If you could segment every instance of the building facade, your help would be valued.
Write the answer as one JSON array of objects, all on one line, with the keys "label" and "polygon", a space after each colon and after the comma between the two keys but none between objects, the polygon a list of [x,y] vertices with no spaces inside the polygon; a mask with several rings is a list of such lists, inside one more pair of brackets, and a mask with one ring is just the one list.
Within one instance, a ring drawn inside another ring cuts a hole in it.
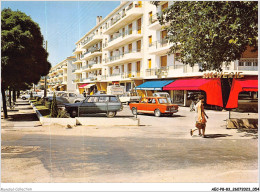
[{"label": "building facade", "polygon": [[[143,1],[132,1],[130,2],[123,2],[106,17],[103,20],[102,17],[97,17],[97,22],[95,27],[83,36],[80,40],[76,42],[76,47],[73,53],[77,60],[73,63],[76,67],[74,73],[76,76],[75,82],[77,91],[85,85],[90,84],[95,84],[98,90],[106,92],[109,85],[118,84],[125,86],[125,91],[133,91],[135,87],[149,80],[166,80],[191,77],[203,77],[203,73],[199,71],[199,64],[192,67],[182,64],[175,59],[176,54],[168,54],[170,45],[166,39],[167,32],[157,19],[157,15],[174,2],[161,1],[157,7],[149,2]],[[223,71],[228,73],[233,72],[241,72],[245,75],[258,75],[258,59],[257,52],[251,53],[249,48],[243,55],[239,61],[234,61],[227,67],[223,65]],[[174,102],[183,103],[187,94],[187,90],[170,90],[169,92]],[[143,90],[138,90],[140,95],[149,95],[157,91]]]},{"label": "building facade", "polygon": [[75,75],[73,72],[74,68],[75,70],[75,66],[76,65],[72,64],[75,60],[75,58],[76,57],[72,56],[67,58],[66,59],[59,63],[55,66],[51,68],[50,72],[48,75],[47,79],[48,85],[48,89],[52,91],[56,90],[59,91],[64,91],[75,92],[75,85],[73,82],[74,78],[75,80]]},{"label": "building facade", "polygon": [[[168,53],[170,49],[171,45],[166,39],[167,32],[164,26],[160,26],[157,16],[161,14],[163,10],[172,5],[172,1],[161,1],[158,7],[147,1],[124,1],[107,16],[103,18],[97,15],[96,26],[88,32],[76,42],[76,47],[73,51],[74,58],[70,60],[69,66],[72,71],[67,73],[66,77],[60,74],[64,73],[60,67],[65,60],[56,66],[51,70],[49,82],[57,87],[62,87],[82,93],[84,90],[89,94],[94,91],[98,91],[107,92],[107,87],[114,84],[118,84],[124,86],[126,92],[136,91],[142,96],[148,95],[161,90],[139,89],[134,89],[138,86],[148,81],[157,80],[172,80],[190,78],[203,78],[204,73],[199,71],[201,66],[197,65],[192,67],[183,64],[175,59],[178,53],[172,54]],[[227,67],[223,65],[223,73],[243,73],[244,76],[258,76],[258,52],[251,52],[251,48],[249,47],[243,54],[241,59],[233,62]],[[187,93],[192,90],[183,89],[178,90],[167,90],[174,103],[187,105]]]}]

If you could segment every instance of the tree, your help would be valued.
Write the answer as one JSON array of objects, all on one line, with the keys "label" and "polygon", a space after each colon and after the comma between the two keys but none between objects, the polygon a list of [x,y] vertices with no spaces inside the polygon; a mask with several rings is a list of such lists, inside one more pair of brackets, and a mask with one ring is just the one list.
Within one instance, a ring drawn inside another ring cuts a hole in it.
[{"label": "tree", "polygon": [[[200,64],[203,71],[208,70],[216,70],[220,71],[223,63],[227,65],[232,61],[239,59],[248,46],[253,46],[257,51],[258,39],[258,1],[179,1],[175,1],[172,6],[164,10],[160,16],[158,14],[158,19],[161,25],[166,27],[168,34],[166,38],[173,44],[169,53],[179,53],[176,58],[183,63],[192,66],[195,64]],[[152,2],[158,7],[159,2]]]},{"label": "tree", "polygon": [[41,35],[40,28],[31,18],[24,13],[20,11],[13,11],[9,9],[3,9],[1,13],[1,46],[2,44],[1,51],[2,56],[1,61],[1,89],[2,93],[4,114],[4,118],[7,118],[7,113],[5,101],[5,96],[4,91],[8,89],[13,89],[17,90],[17,87],[21,87],[26,84],[31,85],[32,83],[37,84],[41,76],[47,75],[52,65],[47,61],[48,54],[43,47],[43,36]]}]

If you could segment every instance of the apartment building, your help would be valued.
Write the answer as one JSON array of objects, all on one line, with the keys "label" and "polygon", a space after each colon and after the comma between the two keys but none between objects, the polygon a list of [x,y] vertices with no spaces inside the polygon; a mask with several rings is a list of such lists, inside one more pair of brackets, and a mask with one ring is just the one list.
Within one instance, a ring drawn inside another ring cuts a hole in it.
[{"label": "apartment building", "polygon": [[75,69],[75,65],[71,63],[75,61],[75,57],[74,56],[70,56],[72,57],[69,57],[64,60],[56,65],[57,66],[52,67],[48,75],[47,80],[48,85],[48,89],[52,91],[56,90],[59,91],[66,91],[75,92],[76,89],[74,84],[73,81],[75,78],[75,76],[72,71]]},{"label": "apartment building", "polygon": [[[123,2],[107,16],[103,19],[98,16],[96,26],[92,29],[76,42],[76,47],[73,53],[76,59],[72,64],[76,67],[73,71],[76,77],[73,82],[76,86],[76,90],[80,92],[85,90],[89,93],[96,89],[100,91],[107,91],[107,86],[114,84],[125,85],[125,91],[132,91],[140,85],[148,81],[162,80],[172,80],[190,78],[202,78],[205,73],[199,72],[200,66],[196,65],[192,67],[182,64],[175,59],[176,54],[168,54],[171,45],[166,39],[167,32],[164,27],[160,25],[156,15],[163,13],[161,12],[175,2],[161,1],[157,7],[147,1],[131,1]],[[249,47],[239,61],[233,61],[229,67],[223,66],[223,71],[229,73],[242,72],[244,76],[258,76],[258,52],[251,53]],[[183,88],[178,90],[167,90],[175,103],[184,104],[189,90]],[[163,91],[162,87],[157,89],[153,89],[149,88],[136,89],[140,95],[150,95],[154,92],[159,91]]]}]

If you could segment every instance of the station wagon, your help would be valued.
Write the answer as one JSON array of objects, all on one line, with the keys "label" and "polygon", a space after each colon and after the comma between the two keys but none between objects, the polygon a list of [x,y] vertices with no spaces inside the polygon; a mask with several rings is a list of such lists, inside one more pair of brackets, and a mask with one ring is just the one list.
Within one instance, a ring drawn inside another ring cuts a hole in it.
[{"label": "station wagon", "polygon": [[160,114],[167,114],[172,115],[177,112],[178,112],[178,105],[174,104],[171,104],[166,97],[144,97],[138,102],[140,103],[132,103],[130,104],[130,108],[133,114],[135,115],[138,113],[148,113],[153,114],[158,117],[162,115]]}]

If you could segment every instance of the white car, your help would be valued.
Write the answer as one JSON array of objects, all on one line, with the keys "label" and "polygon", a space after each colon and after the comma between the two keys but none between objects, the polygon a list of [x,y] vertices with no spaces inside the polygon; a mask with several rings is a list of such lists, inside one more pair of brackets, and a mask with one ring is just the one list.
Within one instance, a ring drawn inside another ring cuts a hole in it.
[{"label": "white car", "polygon": [[[24,100],[25,100],[30,98],[30,94],[23,94],[25,95],[21,95],[20,98]],[[43,96],[35,92],[34,91],[32,95],[34,96],[32,97],[37,97],[41,98]]]},{"label": "white car", "polygon": [[72,92],[66,92],[62,94],[59,96],[66,98],[69,102],[70,103],[77,103],[82,101],[86,98],[81,94],[77,94]]},{"label": "white car", "polygon": [[151,96],[158,97],[166,97],[169,103],[172,103],[169,93],[165,92],[156,92],[158,93],[153,93],[153,95]]},{"label": "white car", "polygon": [[139,102],[139,101],[141,98],[141,96],[137,96],[137,95],[136,93],[132,93],[128,92],[124,94],[119,96],[119,101],[120,99],[121,103],[125,103],[125,104],[129,105],[130,103]]}]

